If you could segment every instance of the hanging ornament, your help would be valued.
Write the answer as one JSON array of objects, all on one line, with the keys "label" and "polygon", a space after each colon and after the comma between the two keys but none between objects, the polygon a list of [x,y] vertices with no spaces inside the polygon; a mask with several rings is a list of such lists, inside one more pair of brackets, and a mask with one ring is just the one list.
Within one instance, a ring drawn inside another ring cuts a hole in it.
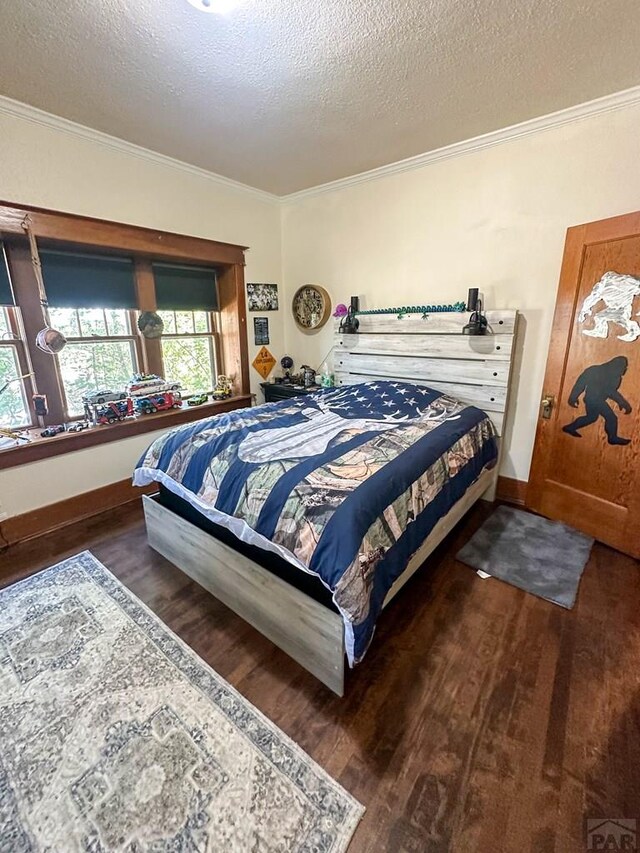
[{"label": "hanging ornament", "polygon": [[36,336],[36,346],[45,353],[53,355],[59,353],[65,346],[67,342],[66,337],[60,332],[50,327],[48,304],[44,283],[41,264],[36,241],[32,228],[31,218],[28,214],[23,221],[22,226],[28,236],[32,263],[35,277],[38,285],[40,300],[46,325]]},{"label": "hanging ornament", "polygon": [[140,313],[137,323],[138,328],[143,337],[147,339],[157,339],[161,337],[163,333],[164,325],[163,321],[158,313],[151,311],[144,311]]}]

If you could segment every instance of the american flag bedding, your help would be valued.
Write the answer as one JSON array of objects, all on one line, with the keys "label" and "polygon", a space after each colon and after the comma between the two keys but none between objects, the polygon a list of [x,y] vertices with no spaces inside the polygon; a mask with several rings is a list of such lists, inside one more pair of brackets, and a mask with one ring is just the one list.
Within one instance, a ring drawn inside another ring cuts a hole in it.
[{"label": "american flag bedding", "polygon": [[174,429],[154,441],[141,458],[133,475],[136,486],[159,482],[245,541],[276,552],[300,569],[317,575],[329,590],[345,624],[345,642],[350,665],[362,659],[368,647],[387,592],[439,519],[458,501],[486,467],[492,467],[497,461],[497,442],[494,427],[486,413],[429,388],[402,382],[377,381],[321,391],[310,395],[225,414]]}]

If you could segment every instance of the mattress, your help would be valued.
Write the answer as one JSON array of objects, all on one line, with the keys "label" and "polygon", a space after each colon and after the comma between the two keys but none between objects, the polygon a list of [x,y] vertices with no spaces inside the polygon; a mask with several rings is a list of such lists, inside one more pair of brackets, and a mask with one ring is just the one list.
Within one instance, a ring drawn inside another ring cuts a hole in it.
[{"label": "mattress", "polygon": [[329,609],[338,612],[332,600],[332,594],[315,575],[300,571],[297,567],[273,552],[238,539],[227,527],[214,523],[190,502],[180,497],[165,486],[160,485],[157,499],[160,504],[182,518],[259,565]]},{"label": "mattress", "polygon": [[152,442],[134,471],[134,483],[142,486],[156,481],[196,510],[202,517],[232,533],[243,545],[259,548],[318,580],[328,591],[345,624],[345,644],[350,665],[364,657],[387,592],[433,528],[481,474],[497,461],[497,438],[488,414],[432,389],[403,382],[378,381],[322,391],[299,398],[227,413],[174,429]]}]

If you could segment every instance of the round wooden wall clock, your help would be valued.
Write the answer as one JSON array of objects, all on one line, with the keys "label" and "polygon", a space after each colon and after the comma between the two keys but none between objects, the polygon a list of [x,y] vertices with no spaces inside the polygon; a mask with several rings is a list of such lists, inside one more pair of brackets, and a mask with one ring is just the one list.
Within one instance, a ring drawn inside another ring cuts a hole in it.
[{"label": "round wooden wall clock", "polygon": [[298,327],[304,331],[312,331],[320,328],[328,321],[331,311],[331,298],[325,289],[318,285],[307,284],[300,287],[296,292],[293,298],[292,309],[294,319]]}]

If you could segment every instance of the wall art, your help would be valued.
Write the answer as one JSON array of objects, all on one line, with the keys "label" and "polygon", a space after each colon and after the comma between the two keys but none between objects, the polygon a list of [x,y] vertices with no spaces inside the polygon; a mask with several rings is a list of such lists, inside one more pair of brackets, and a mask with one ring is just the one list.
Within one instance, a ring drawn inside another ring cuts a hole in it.
[{"label": "wall art", "polygon": [[260,283],[249,283],[246,285],[247,293],[247,307],[249,311],[273,311],[278,310],[279,306],[278,301],[278,288],[277,284]]},{"label": "wall art", "polygon": [[605,363],[593,365],[585,369],[576,381],[568,399],[568,404],[575,408],[579,408],[581,395],[585,408],[585,413],[562,427],[563,431],[576,438],[582,438],[580,430],[594,423],[602,416],[604,423],[604,427],[609,445],[628,445],[631,439],[618,436],[618,418],[609,404],[609,400],[615,402],[620,410],[627,415],[632,412],[632,407],[625,397],[620,393],[619,389],[628,367],[628,359],[623,356],[618,356]]},{"label": "wall art", "polygon": [[[640,335],[640,326],[632,317],[634,298],[640,295],[640,278],[627,274],[621,274],[609,271],[595,284],[591,292],[585,299],[578,317],[579,323],[584,323],[588,317],[593,317],[594,328],[582,330],[585,335],[601,338],[607,338],[609,333],[609,324],[612,323],[626,329],[626,333],[617,336],[620,340],[630,342],[635,341]],[[594,308],[602,302],[604,307],[594,313]],[[639,310],[635,316],[640,316]]]}]

